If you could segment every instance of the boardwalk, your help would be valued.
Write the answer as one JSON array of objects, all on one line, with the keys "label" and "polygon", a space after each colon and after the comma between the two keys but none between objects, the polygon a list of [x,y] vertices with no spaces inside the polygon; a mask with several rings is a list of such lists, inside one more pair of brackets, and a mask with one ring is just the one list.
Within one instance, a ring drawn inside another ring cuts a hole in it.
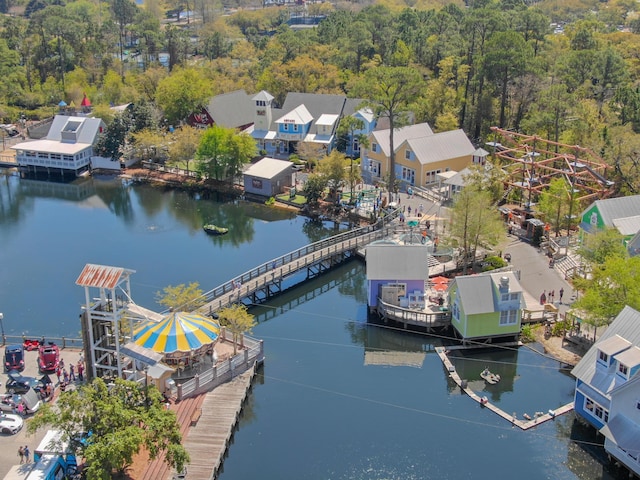
[{"label": "boardwalk", "polygon": [[573,402],[559,408],[540,415],[536,415],[533,419],[520,420],[502,410],[481,397],[468,387],[463,387],[463,381],[456,371],[455,367],[449,359],[444,347],[437,347],[436,352],[446,368],[449,375],[464,392],[471,398],[491,411],[523,430],[527,430],[540,424],[553,419],[558,416],[573,410]]},{"label": "boardwalk", "polygon": [[189,453],[192,462],[187,466],[189,480],[209,480],[215,478],[222,463],[251,384],[255,371],[255,367],[230,381],[220,386],[205,396],[201,409],[201,415],[196,425],[191,427],[183,444]]}]

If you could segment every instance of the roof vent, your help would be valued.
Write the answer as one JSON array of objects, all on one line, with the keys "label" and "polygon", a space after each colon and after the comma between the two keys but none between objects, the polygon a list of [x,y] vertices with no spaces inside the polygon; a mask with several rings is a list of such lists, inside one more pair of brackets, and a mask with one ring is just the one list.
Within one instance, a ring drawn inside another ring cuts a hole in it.
[{"label": "roof vent", "polygon": [[508,287],[509,283],[509,278],[506,276],[502,276],[500,279],[500,283],[501,287]]}]

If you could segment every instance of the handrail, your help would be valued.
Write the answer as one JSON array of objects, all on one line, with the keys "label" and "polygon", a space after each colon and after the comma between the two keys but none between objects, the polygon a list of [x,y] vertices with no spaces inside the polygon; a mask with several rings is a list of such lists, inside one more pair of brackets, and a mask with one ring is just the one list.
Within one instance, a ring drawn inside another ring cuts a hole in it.
[{"label": "handrail", "polygon": [[15,343],[23,344],[26,339],[35,339],[40,340],[44,337],[47,342],[54,342],[63,349],[72,347],[77,348],[83,348],[83,340],[80,338],[58,337],[54,337],[38,335],[3,335],[1,339],[2,343],[2,346]]},{"label": "handrail", "polygon": [[[277,268],[289,267],[281,274],[286,275],[296,271],[309,264],[297,265],[293,269],[291,265],[296,261],[313,254],[327,250],[326,254],[333,254],[340,253],[346,250],[355,249],[365,245],[372,241],[388,235],[391,229],[391,222],[400,216],[401,209],[396,209],[378,220],[375,224],[348,231],[307,245],[275,258],[239,275],[219,286],[203,294],[205,301],[209,303],[237,288],[236,282],[243,284],[260,277]],[[313,258],[313,262],[320,260],[326,255],[322,255],[317,258]],[[338,250],[338,246],[343,247]]]}]

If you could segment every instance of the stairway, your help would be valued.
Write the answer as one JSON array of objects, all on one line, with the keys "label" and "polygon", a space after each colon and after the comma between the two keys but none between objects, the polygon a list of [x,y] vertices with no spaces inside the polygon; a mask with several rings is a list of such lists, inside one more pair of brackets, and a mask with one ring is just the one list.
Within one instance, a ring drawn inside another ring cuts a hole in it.
[{"label": "stairway", "polygon": [[576,272],[580,266],[580,261],[579,257],[570,254],[555,261],[554,266],[555,269],[560,272],[565,279],[571,278]]},{"label": "stairway", "polygon": [[[201,408],[206,394],[202,394],[197,396],[187,398],[176,404],[171,404],[170,409],[176,413],[177,420],[183,440],[187,436],[193,415],[197,410]],[[160,454],[155,460],[149,462],[144,472],[141,477],[134,480],[164,480],[169,478],[171,468],[164,462],[164,454]]]}]

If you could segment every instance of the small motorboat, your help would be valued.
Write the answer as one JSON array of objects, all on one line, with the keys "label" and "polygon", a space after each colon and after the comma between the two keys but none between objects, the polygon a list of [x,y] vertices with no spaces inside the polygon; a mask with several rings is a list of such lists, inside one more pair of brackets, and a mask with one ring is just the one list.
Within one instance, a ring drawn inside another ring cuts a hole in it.
[{"label": "small motorboat", "polygon": [[487,367],[482,371],[481,376],[487,383],[492,384],[496,384],[500,381],[500,377],[498,374],[494,374],[489,371]]},{"label": "small motorboat", "polygon": [[222,235],[228,233],[228,228],[222,227],[212,224],[208,224],[203,226],[204,231],[209,234],[214,235]]}]

